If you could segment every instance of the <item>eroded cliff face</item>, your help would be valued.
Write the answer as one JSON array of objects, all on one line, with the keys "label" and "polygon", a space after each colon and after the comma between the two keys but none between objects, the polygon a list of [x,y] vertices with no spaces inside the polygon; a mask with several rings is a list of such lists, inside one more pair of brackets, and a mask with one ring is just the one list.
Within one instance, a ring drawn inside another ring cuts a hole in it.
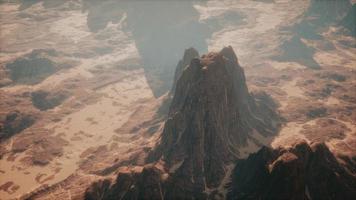
[{"label": "eroded cliff face", "polygon": [[186,49],[184,53],[183,58],[178,62],[175,73],[174,78],[173,86],[170,92],[171,95],[174,95],[175,93],[175,91],[178,80],[181,76],[185,68],[188,67],[192,59],[197,58],[199,58],[199,54],[198,51],[193,48],[188,48],[190,49]]},{"label": "eroded cliff face", "polygon": [[270,97],[264,93],[250,94],[246,86],[244,73],[232,48],[228,47],[217,53],[210,53],[199,58],[193,58],[189,65],[185,67],[177,81],[174,95],[168,112],[168,116],[159,141],[148,157],[147,164],[142,167],[134,167],[119,171],[117,177],[112,180],[100,180],[87,189],[85,199],[92,199],[267,199],[352,199],[356,194],[356,179],[355,158],[346,156],[335,157],[325,143],[316,143],[298,142],[290,147],[281,147],[274,149],[267,147],[263,147],[256,153],[251,154],[245,159],[241,159],[241,152],[249,142],[262,143],[263,136],[272,136],[278,131],[279,123],[279,117],[274,111],[277,106]]},{"label": "eroded cliff face", "polygon": [[260,112],[260,107],[250,95],[247,88],[243,70],[238,63],[236,55],[231,47],[227,47],[218,53],[210,53],[199,58],[193,58],[189,66],[185,68],[177,82],[176,90],[170,107],[168,119],[166,122],[161,141],[157,148],[155,153],[164,160],[171,171],[177,170],[178,172],[183,174],[185,181],[203,190],[207,187],[218,187],[225,175],[226,166],[240,156],[239,148],[245,146],[249,138],[249,134],[259,134],[265,136],[270,136],[274,134],[279,126],[277,124],[278,118],[272,110],[268,112]]},{"label": "eroded cliff face", "polygon": [[[174,94],[168,113],[168,117],[159,142],[148,157],[148,162],[156,163],[153,167],[145,168],[141,172],[129,175],[131,181],[126,181],[130,186],[120,187],[116,185],[127,185],[121,179],[119,174],[117,181],[107,189],[110,192],[102,192],[106,195],[117,192],[124,195],[124,199],[138,199],[144,188],[160,185],[150,192],[156,191],[155,197],[165,199],[191,199],[224,198],[226,190],[224,186],[229,178],[232,167],[237,159],[241,157],[239,149],[247,146],[249,141],[258,135],[262,137],[273,136],[279,128],[279,117],[268,105],[255,100],[250,94],[247,88],[244,72],[239,63],[236,55],[231,47],[227,47],[216,53],[209,53],[198,58],[196,50],[188,49],[182,61],[178,66],[177,71],[179,77],[176,84],[173,88]],[[101,188],[104,183],[98,183],[87,190],[87,200],[97,192],[106,190]],[[146,171],[151,171],[159,174],[160,178],[155,181],[141,181]],[[191,60],[189,65],[183,65],[187,62],[188,56]],[[121,188],[119,192],[114,188]]]},{"label": "eroded cliff face", "polygon": [[148,165],[138,170],[134,169],[119,172],[116,181],[103,180],[95,183],[86,191],[86,199],[90,200],[99,199],[291,199],[295,200],[316,199],[353,199],[356,194],[355,158],[348,159],[335,157],[325,143],[315,143],[310,145],[304,141],[300,141],[290,148],[282,148],[274,149],[267,147],[263,147],[256,153],[251,154],[248,158],[237,161],[235,166],[231,173],[228,177],[228,181],[221,188],[228,194],[220,193],[216,190],[207,190],[204,192],[200,192],[195,184],[189,184],[189,182],[183,182],[187,185],[180,185],[181,191],[177,192],[177,186],[182,183],[184,174],[179,171],[174,173],[168,174],[158,165]]},{"label": "eroded cliff face", "polygon": [[249,156],[246,160],[242,160],[237,163],[232,175],[231,190],[226,197],[229,199],[353,199],[356,194],[356,181],[355,172],[346,168],[354,164],[354,161],[350,163],[340,162],[337,159],[330,151],[325,143],[315,143],[309,146],[306,142],[302,141],[289,148],[285,148],[273,149],[265,147],[256,153]]},{"label": "eroded cliff face", "polygon": [[85,195],[85,199],[90,200],[94,200],[103,199],[107,200],[122,199],[164,199],[164,183],[162,179],[162,175],[163,171],[151,165],[148,165],[142,169],[136,170],[121,171],[117,176],[117,178],[112,185],[111,180],[105,180],[94,183],[87,191]]}]

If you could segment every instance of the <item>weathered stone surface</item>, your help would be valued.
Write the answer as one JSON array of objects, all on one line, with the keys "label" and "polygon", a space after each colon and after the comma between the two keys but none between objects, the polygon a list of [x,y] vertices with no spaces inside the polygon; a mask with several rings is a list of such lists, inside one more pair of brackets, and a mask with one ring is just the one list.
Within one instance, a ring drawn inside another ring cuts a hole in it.
[{"label": "weathered stone surface", "polygon": [[92,200],[103,199],[107,200],[122,199],[163,199],[163,183],[161,179],[162,171],[157,168],[149,165],[145,166],[141,172],[135,172],[131,171],[119,172],[117,179],[113,183],[109,180],[103,180],[96,182],[90,187],[86,190],[85,199],[88,200]]},{"label": "weathered stone surface", "polygon": [[193,58],[199,58],[199,54],[198,51],[193,48],[190,48],[185,50],[183,58],[179,61],[177,66],[176,68],[173,85],[172,90],[170,91],[172,95],[174,95],[176,87],[177,82],[178,80],[181,76],[185,68],[189,66],[190,63]]},{"label": "weathered stone surface", "polygon": [[[109,192],[103,192],[104,199],[120,198],[126,199],[209,199],[209,190],[219,187],[226,175],[227,166],[235,162],[239,156],[239,148],[246,144],[249,134],[259,134],[263,136],[271,136],[278,130],[279,118],[270,103],[264,103],[263,97],[258,102],[249,94],[243,70],[238,63],[238,59],[231,47],[226,47],[221,52],[204,55],[200,58],[196,58],[197,52],[193,49],[187,50],[183,59],[177,69],[176,76],[180,76],[177,80],[173,98],[169,109],[168,116],[160,141],[149,157],[148,161],[153,163],[162,162],[164,169],[159,171],[154,168],[144,168],[142,173],[134,174],[125,174],[119,173],[116,183],[110,187]],[[96,195],[97,191],[106,191],[104,182],[95,184],[87,192],[88,200]],[[184,64],[190,60],[190,65]],[[169,177],[163,178],[166,174]]]},{"label": "weathered stone surface", "polygon": [[356,180],[355,176],[347,170],[337,160],[324,143],[318,143],[314,144],[310,147],[306,142],[301,142],[289,149],[282,148],[274,150],[266,147],[262,149],[258,152],[249,156],[246,160],[242,160],[237,163],[232,176],[231,191],[228,195],[228,199],[352,199],[356,194],[356,190],[355,186]]},{"label": "weathered stone surface", "polygon": [[238,63],[238,59],[231,47],[227,47],[218,53],[210,53],[199,58],[193,58],[190,64],[183,71],[177,82],[176,88],[160,143],[152,154],[153,160],[161,158],[165,161],[167,167],[173,174],[168,180],[167,198],[179,197],[184,198],[194,197],[199,198],[205,198],[207,194],[205,192],[206,188],[217,188],[226,174],[226,166],[236,160],[239,156],[239,148],[247,143],[248,135],[256,132],[264,136],[272,136],[278,128],[278,117],[268,105],[255,100],[249,93],[246,84],[243,70]]}]

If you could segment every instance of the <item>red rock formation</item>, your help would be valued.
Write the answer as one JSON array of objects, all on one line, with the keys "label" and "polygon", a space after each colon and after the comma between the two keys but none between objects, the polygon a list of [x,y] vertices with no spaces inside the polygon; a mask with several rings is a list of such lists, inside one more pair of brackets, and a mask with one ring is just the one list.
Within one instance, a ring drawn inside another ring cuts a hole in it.
[{"label": "red rock formation", "polygon": [[[164,162],[164,171],[145,170],[137,175],[125,175],[126,178],[119,178],[124,175],[119,175],[117,180],[105,195],[112,195],[122,198],[122,194],[128,195],[123,199],[141,199],[140,194],[144,193],[147,199],[207,199],[210,190],[215,190],[223,183],[223,179],[227,176],[227,166],[233,164],[239,157],[239,148],[245,146],[251,134],[260,134],[264,136],[271,136],[277,131],[279,118],[268,105],[255,100],[249,93],[246,85],[244,72],[238,63],[237,57],[230,46],[217,53],[210,53],[199,58],[193,58],[188,66],[185,67],[177,81],[167,120],[159,143],[150,155],[148,160],[154,163],[160,160]],[[186,56],[178,67],[177,72],[178,76],[188,57],[194,57],[197,53],[191,49],[189,55],[186,51]],[[98,191],[104,191],[99,183],[88,190],[88,199]],[[167,179],[158,178],[166,173],[170,173]],[[149,174],[150,179],[145,179],[145,174]],[[130,187],[123,187],[129,185],[134,185],[134,190]]]},{"label": "red rock formation", "polygon": [[[107,180],[99,181],[86,190],[86,199],[225,199],[330,199],[353,199],[356,195],[356,184],[354,160],[343,157],[340,163],[323,143],[314,144],[310,147],[307,143],[303,142],[297,144],[290,148],[273,149],[264,147],[244,160],[239,160],[239,148],[243,146],[249,138],[251,134],[272,135],[277,128],[278,117],[271,108],[275,108],[275,104],[264,94],[250,95],[246,86],[244,74],[232,49],[225,48],[219,53],[210,53],[199,58],[192,59],[190,65],[185,68],[178,80],[165,125],[160,141],[149,157],[153,164],[145,166],[142,171],[119,172],[116,180],[112,182]],[[230,175],[228,166],[235,166]]]},{"label": "red rock formation", "polygon": [[258,152],[249,156],[246,160],[242,160],[238,162],[232,176],[231,191],[228,195],[228,199],[323,199],[353,199],[356,194],[356,177],[341,164],[337,160],[324,143],[316,143],[310,147],[306,142],[301,142],[296,144],[293,148],[287,149],[283,148],[274,150],[266,147],[262,149]]},{"label": "red rock formation", "polygon": [[[217,188],[223,183],[223,179],[229,176],[227,166],[233,164],[239,157],[239,148],[245,146],[250,134],[257,132],[265,136],[271,136],[277,131],[279,118],[268,105],[270,103],[262,103],[263,100],[257,101],[248,93],[244,72],[238,63],[238,59],[230,46],[217,53],[210,53],[196,59],[197,53],[194,49],[187,50],[183,59],[178,65],[176,74],[177,82],[173,88],[174,94],[160,142],[152,152],[149,161],[154,162],[159,160],[163,161],[164,170],[159,170],[153,167],[146,168],[140,173],[134,174],[120,173],[115,183],[109,187],[108,192],[103,192],[107,187],[105,182],[94,184],[87,192],[87,199],[97,199],[99,193],[107,199],[192,199],[199,199],[214,198],[209,196],[210,190],[217,192]],[[167,178],[162,178],[166,173],[170,173]],[[189,65],[185,64],[191,60]]]},{"label": "red rock formation", "polygon": [[277,128],[273,121],[278,119],[272,111],[267,112],[260,112],[261,108],[250,95],[245,82],[245,78],[243,70],[239,65],[235,54],[231,47],[226,47],[219,53],[210,53],[201,57],[193,59],[188,67],[187,66],[178,80],[176,89],[162,136],[162,140],[156,150],[167,164],[168,168],[173,168],[177,169],[177,173],[182,173],[182,177],[179,178],[182,183],[193,185],[200,191],[204,191],[206,186],[214,188],[218,186],[225,175],[226,170],[225,166],[234,161],[239,157],[239,147],[245,145],[250,134],[254,131],[266,136],[273,135]]},{"label": "red rock formation", "polygon": [[95,183],[86,191],[85,198],[87,200],[93,200],[104,199],[108,200],[121,199],[153,199],[158,200],[163,199],[163,187],[161,177],[162,171],[157,168],[153,166],[145,166],[141,172],[127,171],[129,172],[120,172],[117,177],[117,178],[113,185],[109,180],[105,180],[99,181]]}]

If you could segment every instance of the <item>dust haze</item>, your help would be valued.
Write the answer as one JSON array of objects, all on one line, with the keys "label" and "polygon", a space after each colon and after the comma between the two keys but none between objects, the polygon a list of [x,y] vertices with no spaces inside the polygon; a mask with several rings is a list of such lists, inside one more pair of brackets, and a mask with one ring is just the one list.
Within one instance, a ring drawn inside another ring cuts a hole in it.
[{"label": "dust haze", "polygon": [[[356,2],[352,0],[189,0],[104,0],[0,0],[0,199],[97,199],[102,198],[145,199],[220,199],[269,198],[262,195],[242,196],[251,190],[239,191],[245,183],[241,177],[249,167],[245,168],[258,153],[268,152],[265,148],[277,150],[283,148],[301,157],[292,150],[298,142],[308,145],[321,144],[318,148],[330,150],[330,157],[344,170],[338,183],[348,189],[335,189],[335,194],[356,195],[355,188],[348,183],[355,183],[356,131]],[[321,197],[310,181],[302,191],[309,199]],[[130,183],[136,190],[125,188],[125,177],[120,179],[123,174],[130,174]],[[271,161],[290,158],[279,151]],[[152,179],[159,182],[159,190],[151,181],[143,181]],[[151,177],[157,172],[157,180]],[[156,189],[162,192],[155,196]],[[266,193],[276,194],[271,190]]]}]

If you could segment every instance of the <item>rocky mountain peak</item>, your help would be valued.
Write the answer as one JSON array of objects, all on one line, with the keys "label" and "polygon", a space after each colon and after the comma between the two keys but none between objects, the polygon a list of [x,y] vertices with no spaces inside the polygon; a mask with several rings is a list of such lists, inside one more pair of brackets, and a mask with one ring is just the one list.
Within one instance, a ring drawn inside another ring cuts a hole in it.
[{"label": "rocky mountain peak", "polygon": [[[177,79],[168,114],[160,139],[148,156],[147,162],[160,167],[161,179],[155,178],[153,182],[145,181],[142,186],[139,178],[133,178],[128,185],[132,184],[131,188],[138,188],[137,194],[142,193],[148,187],[156,187],[156,199],[224,199],[226,192],[226,185],[236,162],[249,147],[252,142],[257,146],[263,144],[256,139],[274,135],[279,127],[279,118],[272,108],[255,100],[250,94],[247,87],[243,68],[239,64],[236,55],[231,47],[227,47],[219,52],[212,52],[204,55],[199,58],[197,53],[194,49],[187,50],[176,70],[181,74]],[[108,193],[119,190],[125,194],[131,194],[131,189],[115,189],[114,186],[122,184],[117,180]],[[89,196],[93,196],[93,192],[103,189],[94,185],[86,191]],[[138,176],[144,176],[144,170]],[[266,159],[270,158],[267,153]]]},{"label": "rocky mountain peak", "polygon": [[226,174],[228,165],[240,157],[239,148],[247,145],[253,134],[259,134],[264,136],[273,135],[278,127],[274,121],[279,121],[274,112],[270,109],[271,115],[265,116],[266,112],[261,112],[262,105],[258,105],[249,93],[246,84],[244,72],[237,61],[237,57],[231,47],[227,47],[219,52],[212,52],[197,58],[193,58],[184,70],[178,80],[166,123],[163,131],[161,140],[154,152],[156,159],[162,158],[171,172],[182,175],[174,182],[176,191],[172,194],[177,194],[181,187],[185,187],[187,183],[194,185],[197,191],[204,191],[206,186],[213,188],[219,186]]},{"label": "rocky mountain peak", "polygon": [[174,93],[176,86],[176,84],[178,79],[181,75],[185,67],[187,67],[190,63],[193,58],[198,58],[199,56],[199,54],[197,50],[193,48],[189,48],[185,50],[183,57],[178,63],[176,68],[173,85],[171,92],[171,94],[175,94]]},{"label": "rocky mountain peak", "polygon": [[232,47],[230,46],[226,47],[224,47],[220,52],[220,54],[224,56],[226,58],[232,61],[233,62],[238,62],[238,59]]}]

